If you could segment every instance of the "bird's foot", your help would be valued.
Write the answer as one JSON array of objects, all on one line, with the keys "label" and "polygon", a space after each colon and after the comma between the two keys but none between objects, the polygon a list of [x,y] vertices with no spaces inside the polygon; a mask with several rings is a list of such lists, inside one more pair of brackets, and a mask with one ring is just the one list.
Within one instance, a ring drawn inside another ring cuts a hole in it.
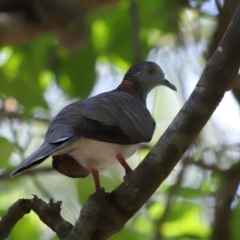
[{"label": "bird's foot", "polygon": [[117,154],[117,159],[122,166],[125,170],[125,175],[126,175],[132,172],[132,170],[130,166],[129,166],[125,160],[121,155],[122,154]]},{"label": "bird's foot", "polygon": [[125,170],[125,176],[123,178],[123,182],[126,184],[128,184],[129,180],[128,177],[129,175],[132,171],[131,167],[129,166],[125,160],[121,155],[122,154],[117,154],[117,159],[121,165],[122,165]]},{"label": "bird's foot", "polygon": [[102,188],[100,184],[99,173],[97,169],[96,169],[92,169],[91,172],[93,176],[95,184],[96,192],[105,192],[105,190],[103,186]]}]

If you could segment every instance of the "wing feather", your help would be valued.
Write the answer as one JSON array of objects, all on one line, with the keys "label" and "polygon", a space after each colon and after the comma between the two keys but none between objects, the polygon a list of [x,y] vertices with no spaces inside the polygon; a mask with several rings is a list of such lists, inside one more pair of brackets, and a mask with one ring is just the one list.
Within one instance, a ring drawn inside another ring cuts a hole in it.
[{"label": "wing feather", "polygon": [[141,101],[129,94],[121,92],[111,91],[113,92],[108,92],[107,96],[101,95],[101,94],[88,100],[89,99],[85,100],[85,104],[86,104],[82,110],[82,115],[87,118],[93,120],[97,121],[103,124],[117,127],[132,140],[133,143],[149,141],[151,140],[155,127],[155,122],[150,113],[146,107]]}]

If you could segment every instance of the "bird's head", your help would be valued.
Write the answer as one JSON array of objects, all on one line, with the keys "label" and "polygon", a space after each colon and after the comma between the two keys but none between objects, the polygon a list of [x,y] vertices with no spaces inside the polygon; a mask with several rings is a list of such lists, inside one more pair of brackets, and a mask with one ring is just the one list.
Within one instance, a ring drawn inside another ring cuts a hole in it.
[{"label": "bird's head", "polygon": [[149,92],[154,88],[161,85],[168,87],[173,90],[176,91],[176,87],[167,80],[165,79],[164,74],[162,70],[159,65],[153,62],[151,62],[145,61],[134,65],[128,70],[124,77],[124,79],[129,80],[133,82],[134,86],[139,87],[144,91]]},{"label": "bird's head", "polygon": [[136,94],[142,95],[141,98],[146,99],[148,93],[154,88],[161,85],[168,87],[173,90],[177,91],[176,87],[167,80],[165,79],[164,74],[162,70],[159,65],[153,62],[151,62],[145,61],[134,65],[128,70],[124,77],[123,81],[119,87],[123,89],[124,92],[124,88],[125,89]]}]

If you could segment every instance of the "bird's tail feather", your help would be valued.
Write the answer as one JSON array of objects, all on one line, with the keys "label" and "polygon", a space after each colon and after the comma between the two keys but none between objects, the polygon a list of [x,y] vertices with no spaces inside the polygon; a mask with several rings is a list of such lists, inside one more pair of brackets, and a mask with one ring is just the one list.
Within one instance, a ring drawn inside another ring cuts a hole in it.
[{"label": "bird's tail feather", "polygon": [[42,162],[47,158],[54,152],[56,151],[56,145],[52,144],[44,143],[39,149],[32,154],[17,167],[10,175],[12,177],[22,172],[31,168],[36,165],[40,164]]}]

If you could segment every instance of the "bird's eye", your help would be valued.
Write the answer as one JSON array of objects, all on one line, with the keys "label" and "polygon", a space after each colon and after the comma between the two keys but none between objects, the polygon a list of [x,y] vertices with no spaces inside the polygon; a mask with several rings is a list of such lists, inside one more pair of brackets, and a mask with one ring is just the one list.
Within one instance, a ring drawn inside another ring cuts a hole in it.
[{"label": "bird's eye", "polygon": [[154,69],[150,67],[147,69],[147,73],[150,75],[152,75],[154,73]]}]

